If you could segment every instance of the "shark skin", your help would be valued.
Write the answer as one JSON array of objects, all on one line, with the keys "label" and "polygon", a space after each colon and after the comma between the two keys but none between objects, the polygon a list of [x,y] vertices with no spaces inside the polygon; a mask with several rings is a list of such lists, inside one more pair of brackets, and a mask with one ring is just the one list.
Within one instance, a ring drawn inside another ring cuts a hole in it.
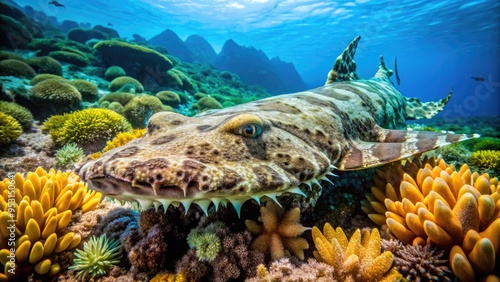
[{"label": "shark skin", "polygon": [[204,112],[193,117],[187,117],[173,112],[159,112],[150,118],[145,136],[134,140],[123,146],[107,152],[98,159],[85,161],[76,169],[82,179],[88,183],[89,187],[119,200],[138,202],[142,208],[156,207],[182,204],[187,212],[192,203],[196,203],[206,214],[211,204],[218,206],[230,202],[239,213],[241,205],[247,200],[254,199],[259,203],[262,197],[268,197],[276,201],[276,197],[286,193],[305,195],[304,191],[323,180],[328,181],[334,170],[355,170],[378,166],[415,155],[470,138],[466,135],[402,130],[407,119],[430,118],[442,109],[452,94],[439,101],[423,103],[414,98],[406,98],[394,88],[389,78],[393,73],[385,65],[381,56],[379,70],[372,79],[360,79],[355,72],[356,66],[353,58],[360,37],[356,37],[337,59],[327,78],[325,86],[307,91],[272,97],[220,110]]}]

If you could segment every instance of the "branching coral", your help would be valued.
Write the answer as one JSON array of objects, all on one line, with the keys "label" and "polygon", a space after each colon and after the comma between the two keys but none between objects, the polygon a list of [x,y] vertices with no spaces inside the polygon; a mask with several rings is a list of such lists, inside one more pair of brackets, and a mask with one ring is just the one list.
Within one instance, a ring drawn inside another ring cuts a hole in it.
[{"label": "branching coral", "polygon": [[483,169],[491,169],[496,172],[500,172],[500,151],[488,150],[482,150],[474,152],[469,158],[469,161],[470,165]]},{"label": "branching coral", "polygon": [[381,253],[381,248],[380,235],[377,229],[373,229],[371,233],[367,230],[360,231],[358,228],[349,241],[341,228],[334,230],[328,222],[323,229],[323,233],[315,226],[312,230],[312,235],[317,251],[314,252],[314,256],[319,260],[333,266],[335,278],[344,281],[398,281],[402,276],[392,267],[393,257],[392,253],[388,251]]},{"label": "branching coral", "polygon": [[121,245],[119,241],[113,239],[109,240],[107,239],[106,235],[102,235],[97,239],[94,235],[88,241],[83,244],[83,250],[76,250],[75,258],[73,261],[73,265],[68,268],[77,271],[76,279],[84,278],[85,279],[98,277],[106,274],[110,270],[112,266],[118,264],[122,255],[121,252]]},{"label": "branching coral", "polygon": [[363,201],[363,208],[374,222],[380,225],[386,224],[393,234],[405,244],[423,244],[431,242],[445,249],[450,250],[450,262],[453,271],[461,281],[474,280],[476,274],[486,275],[492,273],[495,266],[495,256],[499,255],[500,243],[500,186],[497,178],[491,178],[486,174],[480,175],[476,172],[472,173],[465,163],[457,172],[453,165],[448,165],[441,159],[437,160],[427,159],[424,168],[418,169],[423,166],[419,160],[414,159],[404,165],[396,164],[377,171],[378,176],[375,180],[377,187],[372,187],[372,193],[367,195],[368,201]]},{"label": "branching coral", "polygon": [[404,245],[398,240],[390,239],[392,240],[382,240],[382,249],[394,253],[394,267],[409,281],[451,281],[451,271],[448,266],[449,261],[442,258],[444,254],[443,250],[439,251],[429,245],[422,246],[420,245]]},{"label": "branching coral", "polygon": [[[89,191],[77,175],[71,172],[56,172],[53,168],[48,172],[39,167],[35,172],[28,172],[26,179],[19,173],[0,182],[0,210],[4,211],[0,214],[0,261],[7,275],[12,275],[7,270],[15,269],[15,276],[9,276],[20,280],[22,276],[33,272],[52,275],[59,271],[59,264],[51,262],[51,255],[76,247],[81,242],[81,236],[73,232],[65,233],[72,216],[74,210],[81,209],[83,213],[94,209],[100,201],[101,194],[94,191]],[[15,263],[13,266],[8,257],[12,253],[11,237],[15,233]],[[13,220],[15,220],[15,230],[7,228],[12,225]],[[4,274],[0,274],[0,280],[6,278]]]},{"label": "branching coral", "polygon": [[123,132],[119,133],[110,141],[108,141],[106,145],[102,151],[92,154],[90,158],[95,159],[99,158],[102,154],[108,151],[122,146],[126,144],[132,140],[143,137],[146,132],[146,129],[135,129],[131,132]]},{"label": "branching coral", "polygon": [[255,234],[259,235],[252,244],[251,248],[259,251],[265,254],[270,254],[273,260],[289,255],[288,251],[295,256],[302,260],[304,259],[304,249],[310,248],[307,241],[299,237],[304,231],[310,229],[300,225],[300,208],[295,208],[287,212],[272,201],[268,201],[265,206],[261,207],[261,215],[260,220],[263,224],[262,226],[251,220],[246,220],[245,223],[249,231]]}]

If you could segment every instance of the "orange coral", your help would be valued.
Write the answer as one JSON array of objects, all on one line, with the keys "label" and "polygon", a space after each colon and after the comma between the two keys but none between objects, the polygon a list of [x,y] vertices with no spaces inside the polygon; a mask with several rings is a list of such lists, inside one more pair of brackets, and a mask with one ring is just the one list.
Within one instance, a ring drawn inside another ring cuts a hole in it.
[{"label": "orange coral", "polygon": [[[441,159],[436,160],[432,159],[424,159],[425,166],[418,160],[408,161],[405,165],[397,164],[377,170],[376,187],[372,187],[372,193],[366,194],[367,200],[362,203],[363,209],[375,223],[382,225],[386,224],[392,233],[403,242],[409,244],[418,244],[433,243],[447,250],[451,249],[450,258],[451,267],[455,274],[460,280],[465,281],[475,278],[475,274],[487,275],[493,272],[495,264],[495,256],[499,255],[500,241],[500,187],[497,178],[491,178],[486,174],[480,175],[476,172],[472,173],[465,163],[457,172],[453,165],[448,165]],[[415,167],[423,166],[415,174]]]},{"label": "orange coral", "polygon": [[291,252],[295,256],[302,260],[304,259],[304,249],[310,248],[306,240],[298,236],[308,229],[300,224],[300,208],[295,208],[285,213],[284,210],[272,201],[268,201],[265,206],[261,207],[261,215],[260,220],[263,224],[261,227],[257,222],[250,220],[246,220],[245,223],[249,231],[259,235],[254,241],[251,246],[252,249],[257,250],[265,254],[270,253],[272,259],[275,260],[289,255],[287,251]]},{"label": "orange coral", "polygon": [[358,228],[348,241],[347,237],[343,231],[339,226],[335,231],[330,224],[326,223],[323,229],[323,233],[315,226],[312,230],[312,235],[317,251],[313,252],[317,260],[321,261],[333,266],[336,279],[343,281],[397,281],[401,279],[401,275],[396,270],[392,268],[393,256],[391,252],[387,251],[381,254],[381,248],[380,235],[377,229],[373,229],[371,233],[367,230],[360,231]]}]

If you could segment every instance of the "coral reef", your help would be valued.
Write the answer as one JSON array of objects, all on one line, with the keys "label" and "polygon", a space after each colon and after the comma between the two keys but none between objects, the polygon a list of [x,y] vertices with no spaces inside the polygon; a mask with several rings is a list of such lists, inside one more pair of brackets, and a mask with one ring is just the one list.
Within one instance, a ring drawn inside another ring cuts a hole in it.
[{"label": "coral reef", "polygon": [[85,56],[83,56],[78,53],[68,51],[62,51],[64,50],[59,51],[53,51],[47,54],[49,56],[61,62],[72,64],[76,66],[83,67],[84,67],[90,64],[89,59]]},{"label": "coral reef", "polygon": [[121,67],[117,66],[111,66],[107,68],[104,75],[105,75],[105,79],[108,81],[111,81],[119,77],[126,76],[126,72]]},{"label": "coral reef", "polygon": [[482,150],[493,150],[500,151],[500,138],[486,138],[482,137],[484,138],[478,138],[473,146],[473,150],[474,152]]},{"label": "coral reef", "polygon": [[110,93],[106,95],[99,99],[98,103],[101,105],[103,102],[107,102],[111,103],[113,102],[117,102],[124,106],[131,100],[135,97],[137,96],[133,94],[125,92],[113,92],[115,93]]},{"label": "coral reef", "polygon": [[325,263],[319,262],[314,259],[310,259],[305,263],[296,266],[290,262],[289,258],[283,258],[273,262],[269,268],[269,270],[262,264],[257,267],[257,275],[254,277],[246,279],[245,282],[266,282],[270,281],[291,282],[299,281],[306,282],[328,282],[339,281],[334,279],[334,271],[333,267]]},{"label": "coral reef", "polygon": [[70,143],[65,145],[56,152],[55,157],[56,161],[56,165],[60,168],[65,169],[69,169],[72,167],[69,167],[85,157],[85,155],[83,149],[79,147],[74,143]]},{"label": "coral reef", "polygon": [[135,97],[127,103],[124,107],[124,113],[127,120],[131,123],[134,128],[145,128],[151,115],[164,110],[162,102],[158,98],[154,96],[143,94]]},{"label": "coral reef", "polygon": [[44,123],[44,129],[49,131],[54,141],[62,144],[75,143],[82,147],[87,152],[93,152],[101,150],[106,142],[121,132],[130,131],[132,130],[130,123],[122,116],[110,110],[90,108],[61,116],[53,116]]},{"label": "coral reef", "polygon": [[144,91],[144,88],[142,84],[137,80],[131,77],[127,76],[121,76],[112,80],[109,85],[109,90],[113,92],[118,91],[124,87],[126,85],[132,85],[133,87],[132,86],[133,91],[127,91],[129,92],[136,93],[140,93]]},{"label": "coral reef", "polygon": [[155,96],[160,99],[163,104],[173,107],[178,107],[181,102],[181,100],[179,96],[176,92],[170,91],[159,91]]},{"label": "coral reef", "polygon": [[187,278],[186,275],[182,274],[178,274],[162,272],[160,273],[159,273],[150,280],[150,282],[194,282],[195,280]]},{"label": "coral reef", "polygon": [[82,97],[83,100],[92,102],[98,100],[98,90],[97,86],[93,83],[85,80],[79,79],[74,79],[76,80],[71,80],[69,83],[75,87],[80,93]]},{"label": "coral reef", "polygon": [[42,56],[40,57],[34,57],[26,59],[25,62],[33,68],[36,72],[36,73],[43,74],[50,74],[62,76],[62,65],[55,59],[51,57],[47,56]]},{"label": "coral reef", "polygon": [[289,252],[293,255],[302,260],[304,259],[304,250],[310,247],[305,239],[299,237],[304,231],[309,229],[300,224],[300,208],[295,208],[286,212],[273,201],[268,201],[265,206],[261,207],[261,218],[262,226],[251,220],[246,220],[245,223],[249,231],[255,234],[259,235],[252,243],[251,248],[265,254],[270,254],[271,258],[275,260],[285,256],[289,256]]},{"label": "coral reef", "polygon": [[[394,236],[406,244],[423,244],[431,242],[446,250],[451,250],[450,257],[450,264],[455,275],[462,281],[469,281],[477,275],[488,275],[492,273],[495,266],[495,254],[499,254],[500,246],[500,237],[497,236],[500,231],[500,186],[497,178],[491,178],[486,174],[480,175],[476,172],[472,173],[466,164],[462,165],[459,171],[455,171],[454,165],[448,165],[441,159],[425,159],[421,162],[415,158],[403,165],[399,163],[382,168],[377,171],[376,186],[371,189],[372,193],[366,195],[368,200],[363,202],[363,209],[375,223],[382,225],[386,224]],[[484,262],[484,258],[488,258],[488,262]]]},{"label": "coral reef", "polygon": [[30,80],[30,85],[35,85],[42,81],[50,79],[55,79],[60,80],[64,82],[69,82],[68,80],[59,75],[49,74],[39,74],[34,77],[34,78]]},{"label": "coral reef", "polygon": [[10,143],[18,138],[22,133],[22,127],[17,120],[13,117],[2,112],[0,112],[0,144],[4,145]]},{"label": "coral reef", "polygon": [[[77,175],[71,172],[63,172],[52,169],[48,172],[39,167],[35,172],[29,172],[25,178],[19,173],[3,180],[0,184],[0,210],[4,211],[0,214],[0,259],[6,274],[0,274],[0,280],[5,280],[5,275],[14,279],[22,279],[24,275],[36,272],[42,275],[46,274],[53,275],[60,271],[59,264],[51,262],[51,256],[76,247],[80,242],[81,236],[72,232],[66,232],[66,227],[69,223],[75,210],[80,209],[85,213],[95,208],[100,200],[101,194],[94,191],[89,191]],[[15,218],[16,247],[15,253],[16,263],[12,266],[7,256],[12,253],[8,244],[11,232],[8,227]],[[16,269],[14,276],[7,269]]]},{"label": "coral reef", "polygon": [[312,230],[312,237],[317,250],[314,255],[318,261],[323,262],[333,266],[335,279],[343,281],[398,281],[402,276],[392,267],[393,259],[392,252],[386,251],[381,254],[381,246],[380,235],[377,229],[372,229],[371,233],[365,229],[361,232],[358,228],[348,241],[348,239],[341,228],[333,229],[329,223],[324,224],[323,233],[315,226]]},{"label": "coral reef", "polygon": [[6,59],[8,60],[4,60],[0,61],[0,76],[12,76],[25,78],[29,79],[33,78],[36,74],[35,70],[27,64],[22,61],[17,60],[13,59]]},{"label": "coral reef", "polygon": [[451,271],[448,266],[449,261],[443,258],[444,254],[443,250],[439,251],[429,245],[422,246],[420,245],[404,245],[398,240],[390,239],[392,240],[381,240],[382,250],[392,252],[394,256],[394,266],[403,277],[409,281],[452,281]]},{"label": "coral reef", "polygon": [[112,66],[121,66],[126,72],[129,75],[137,78],[148,74],[148,70],[153,73],[158,73],[165,72],[172,68],[173,64],[167,57],[156,51],[146,47],[125,42],[113,40],[103,40],[96,44],[94,47],[100,54],[107,65]]},{"label": "coral reef", "polygon": [[16,119],[18,123],[22,126],[23,130],[27,130],[31,128],[33,120],[33,116],[29,110],[24,107],[19,105],[15,103],[10,102],[0,101],[0,112],[1,112],[12,117]]},{"label": "coral reef", "polygon": [[[79,108],[82,97],[79,91],[75,87],[68,83],[59,79],[48,79],[35,84],[29,91],[29,98],[37,105],[34,105],[30,108],[34,114],[39,116],[39,118],[44,118],[54,114],[59,114],[71,111]],[[39,111],[34,111],[37,107]]]},{"label": "coral reef", "polygon": [[80,279],[89,280],[90,278],[94,278],[105,275],[111,268],[111,267],[119,262],[122,255],[121,252],[122,247],[119,241],[112,239],[107,239],[106,235],[102,235],[98,238],[92,236],[87,242],[83,243],[83,250],[77,249],[75,255],[76,258],[73,261],[73,265],[68,269],[77,271],[76,279]]}]

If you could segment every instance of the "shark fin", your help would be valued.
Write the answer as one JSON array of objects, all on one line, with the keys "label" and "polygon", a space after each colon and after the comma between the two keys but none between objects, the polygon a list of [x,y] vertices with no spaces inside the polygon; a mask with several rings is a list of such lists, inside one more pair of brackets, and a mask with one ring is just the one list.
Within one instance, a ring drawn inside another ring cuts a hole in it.
[{"label": "shark fin", "polygon": [[342,159],[338,168],[340,170],[354,170],[377,166],[403,159],[453,143],[473,138],[480,137],[477,135],[453,134],[422,131],[392,130],[384,129],[380,128],[379,137],[379,142],[368,142],[359,140],[352,142],[351,147],[346,155]]},{"label": "shark fin", "polygon": [[333,67],[328,74],[325,86],[334,82],[355,80],[360,79],[356,72],[356,64],[354,60],[354,57],[358,43],[362,37],[357,36],[337,58]]},{"label": "shark fin", "polygon": [[406,120],[413,119],[424,119],[424,118],[428,119],[432,117],[438,113],[443,110],[444,107],[447,103],[451,97],[453,90],[452,88],[449,93],[446,97],[435,102],[422,102],[416,98],[411,98],[403,97],[406,99],[405,116]]},{"label": "shark fin", "polygon": [[392,70],[386,67],[383,56],[380,56],[379,68],[374,77],[377,78],[390,81],[389,78],[392,76],[393,72]]},{"label": "shark fin", "polygon": [[394,66],[395,74],[398,86],[399,84],[400,86],[401,81],[399,76],[397,64],[397,59],[395,56],[394,61]]}]

